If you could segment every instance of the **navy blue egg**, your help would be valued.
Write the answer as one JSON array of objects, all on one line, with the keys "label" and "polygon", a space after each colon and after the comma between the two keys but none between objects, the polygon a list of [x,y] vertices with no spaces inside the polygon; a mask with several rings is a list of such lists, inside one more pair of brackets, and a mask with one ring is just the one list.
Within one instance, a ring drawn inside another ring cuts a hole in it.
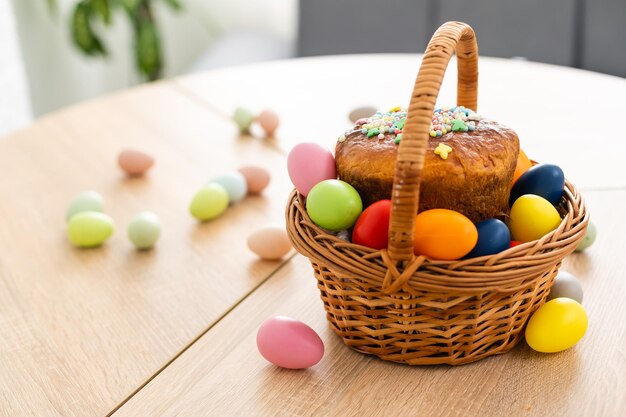
[{"label": "navy blue egg", "polygon": [[532,194],[537,195],[544,198],[554,205],[558,205],[563,193],[565,180],[563,172],[560,167],[550,164],[540,164],[532,167],[523,174],[518,179],[514,184],[511,191],[509,201],[510,207],[521,195]]},{"label": "navy blue egg", "polygon": [[496,219],[489,219],[477,224],[476,226],[478,233],[478,240],[475,246],[469,254],[464,258],[471,258],[495,254],[505,250],[509,248],[510,238],[510,233],[508,228],[504,222]]}]

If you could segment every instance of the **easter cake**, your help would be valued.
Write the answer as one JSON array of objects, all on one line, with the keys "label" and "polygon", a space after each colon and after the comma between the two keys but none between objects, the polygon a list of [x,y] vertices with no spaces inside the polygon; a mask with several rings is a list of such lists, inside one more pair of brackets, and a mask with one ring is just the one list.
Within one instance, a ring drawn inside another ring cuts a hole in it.
[{"label": "easter cake", "polygon": [[[519,152],[519,142],[517,134],[511,129],[494,121],[483,118],[470,109],[459,106],[436,108],[432,117],[420,188],[419,211],[442,208],[458,211],[475,222],[504,215],[508,210],[509,194]],[[378,111],[372,116],[358,120],[353,128],[339,137],[336,147],[336,161],[339,178],[351,184],[360,193],[364,206],[391,197],[397,154],[407,114],[405,110],[397,107],[385,112]]]}]

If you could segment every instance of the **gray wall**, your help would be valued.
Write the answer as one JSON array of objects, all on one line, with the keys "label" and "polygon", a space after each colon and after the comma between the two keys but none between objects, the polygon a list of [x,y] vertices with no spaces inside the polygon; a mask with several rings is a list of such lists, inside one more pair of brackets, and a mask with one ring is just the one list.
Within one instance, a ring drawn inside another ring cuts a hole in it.
[{"label": "gray wall", "polygon": [[504,57],[524,57],[534,61],[585,68],[626,77],[626,0],[390,0],[300,0],[300,17],[299,56],[348,53],[387,52],[423,52],[429,38],[440,24],[449,20],[466,21],[476,29],[481,55]]}]

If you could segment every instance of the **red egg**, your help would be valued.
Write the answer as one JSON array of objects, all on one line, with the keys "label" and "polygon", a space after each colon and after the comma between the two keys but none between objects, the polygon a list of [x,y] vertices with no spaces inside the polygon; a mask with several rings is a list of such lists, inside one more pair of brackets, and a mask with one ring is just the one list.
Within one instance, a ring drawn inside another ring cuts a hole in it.
[{"label": "red egg", "polygon": [[525,242],[515,241],[510,241],[509,248],[512,248],[516,246],[520,245]]},{"label": "red egg", "polygon": [[352,242],[358,244],[376,249],[380,249],[387,248],[391,205],[391,200],[381,200],[369,206],[360,216],[355,224],[352,236]]}]

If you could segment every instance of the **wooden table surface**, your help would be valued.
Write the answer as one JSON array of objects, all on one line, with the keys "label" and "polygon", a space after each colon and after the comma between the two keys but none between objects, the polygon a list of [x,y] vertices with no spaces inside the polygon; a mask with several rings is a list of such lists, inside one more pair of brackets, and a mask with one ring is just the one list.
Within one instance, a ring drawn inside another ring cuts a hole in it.
[{"label": "wooden table surface", "polygon": [[[279,262],[258,261],[246,248],[245,239],[254,226],[281,222],[290,185],[286,172],[286,153],[295,143],[312,140],[332,147],[337,136],[350,125],[345,115],[356,105],[371,105],[384,109],[406,103],[421,59],[416,55],[367,55],[283,61],[221,70],[144,86],[57,112],[0,141],[0,361],[0,416],[412,415],[585,415],[626,416],[626,313],[622,300],[626,294],[626,269],[623,262],[626,197],[626,135],[606,112],[619,114],[626,91],[626,79],[534,63],[482,58],[478,110],[517,129],[523,147],[533,159],[558,163],[583,192],[599,232],[596,244],[587,252],[570,256],[563,265],[582,280],[591,327],[578,346],[556,355],[534,353],[523,342],[510,353],[461,367],[411,367],[388,363],[350,351],[328,328],[309,263],[298,254]],[[321,363],[306,371],[284,371],[266,363],[255,348],[256,329],[267,316],[281,313],[307,322],[321,335],[327,350]],[[272,174],[272,184],[261,197],[247,198],[214,222],[199,225],[186,212],[192,193],[212,176],[248,163],[266,166]],[[105,196],[105,211],[115,219],[118,231],[102,248],[81,251],[70,246],[64,235],[64,211],[72,196],[92,188]],[[277,110],[283,122],[274,141],[239,135],[228,117],[237,105]],[[129,219],[140,210],[153,210],[162,218],[164,233],[155,250],[146,253],[133,250],[124,233]],[[130,145],[147,149],[158,161],[146,178],[125,180],[114,163],[119,150]],[[453,105],[455,69],[451,67],[439,101]]]}]

